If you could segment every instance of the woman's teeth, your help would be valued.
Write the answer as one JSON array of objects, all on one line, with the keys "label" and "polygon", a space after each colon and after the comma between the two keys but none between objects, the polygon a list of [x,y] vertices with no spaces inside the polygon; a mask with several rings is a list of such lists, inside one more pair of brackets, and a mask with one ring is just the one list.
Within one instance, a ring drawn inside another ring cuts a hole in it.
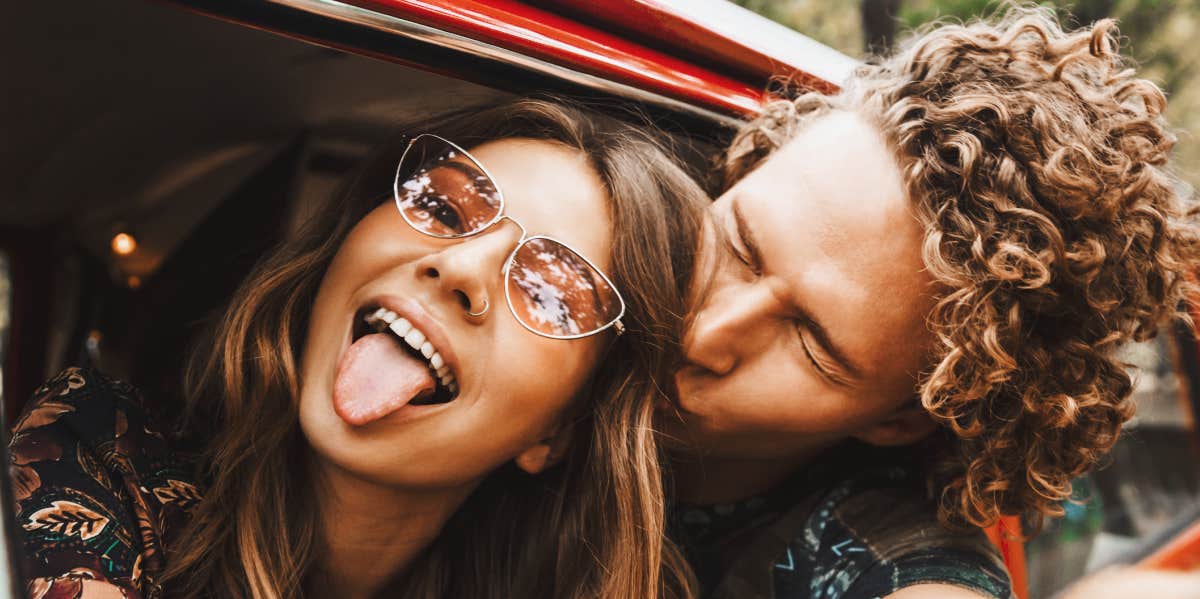
[{"label": "woman's teeth", "polygon": [[427,340],[425,335],[408,320],[385,308],[379,308],[363,317],[365,323],[377,332],[381,332],[385,328],[390,329],[394,334],[419,353],[426,359],[427,365],[444,387],[452,394],[457,393],[457,383],[448,366],[441,355],[431,343]]}]

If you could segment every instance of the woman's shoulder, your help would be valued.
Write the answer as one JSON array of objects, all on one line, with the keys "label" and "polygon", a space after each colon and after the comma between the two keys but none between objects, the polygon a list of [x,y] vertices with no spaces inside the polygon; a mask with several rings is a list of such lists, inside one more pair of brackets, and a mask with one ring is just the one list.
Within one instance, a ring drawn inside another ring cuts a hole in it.
[{"label": "woman's shoulder", "polygon": [[39,387],[13,428],[10,443],[10,472],[17,504],[17,521],[23,531],[23,549],[30,594],[55,593],[82,586],[107,584],[146,595],[163,565],[165,545],[189,518],[190,509],[200,500],[192,456],[178,451],[167,437],[151,421],[140,393],[132,386],[93,369],[69,368]]},{"label": "woman's shoulder", "polygon": [[[51,378],[36,390],[13,426],[9,443],[12,466],[45,466],[66,461],[83,467],[85,471],[101,467],[116,472],[136,474],[143,478],[157,479],[160,475],[190,481],[195,456],[175,441],[176,437],[147,407],[140,392],[132,385],[90,368],[68,368]],[[19,501],[28,491],[18,481],[17,493]]]},{"label": "woman's shoulder", "polygon": [[82,438],[104,437],[111,438],[118,425],[118,417],[127,419],[131,412],[140,415],[145,412],[141,396],[135,388],[127,383],[111,378],[97,369],[73,367],[64,370],[48,380],[33,393],[13,427],[13,437],[40,428],[61,424],[60,428],[68,428]]},{"label": "woman's shoulder", "polygon": [[139,390],[132,385],[93,368],[70,367],[51,378],[34,392],[11,429],[10,446],[15,453],[26,453],[40,449],[50,450],[55,441],[59,444],[79,445],[96,454],[117,452],[125,457],[171,455],[191,446],[182,442],[169,420],[161,417],[163,411],[147,404]]}]

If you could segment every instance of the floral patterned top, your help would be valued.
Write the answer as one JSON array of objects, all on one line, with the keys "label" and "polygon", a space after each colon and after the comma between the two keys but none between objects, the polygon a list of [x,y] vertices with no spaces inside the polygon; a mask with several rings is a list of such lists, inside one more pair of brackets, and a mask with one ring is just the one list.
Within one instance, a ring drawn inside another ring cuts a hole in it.
[{"label": "floral patterned top", "polygon": [[768,493],[731,504],[711,505],[676,505],[670,514],[670,529],[697,575],[703,599],[880,599],[911,585],[932,583],[962,587],[987,598],[1010,599],[1014,597],[1007,571],[997,549],[991,545],[982,531],[954,532],[941,528],[936,517],[936,506],[928,496],[923,479],[904,450],[872,448],[849,442],[829,452]]},{"label": "floral patterned top", "polygon": [[111,380],[95,370],[72,368],[64,371],[38,389],[14,426],[9,447],[18,526],[23,530],[23,568],[30,599],[156,598],[162,595],[156,580],[164,568],[164,552],[171,539],[189,518],[189,511],[200,499],[194,476],[195,456],[178,450],[179,445],[153,425],[137,391],[127,383]]}]

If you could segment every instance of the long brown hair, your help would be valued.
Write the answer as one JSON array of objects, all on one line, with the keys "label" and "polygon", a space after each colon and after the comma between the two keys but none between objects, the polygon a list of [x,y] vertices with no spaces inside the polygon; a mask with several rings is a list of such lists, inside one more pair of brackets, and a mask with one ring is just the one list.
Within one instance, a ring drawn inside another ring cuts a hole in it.
[{"label": "long brown hair", "polygon": [[[615,340],[585,391],[572,446],[562,465],[534,478],[508,466],[492,473],[449,521],[436,541],[382,594],[418,597],[640,598],[690,596],[687,566],[664,538],[664,497],[652,424],[653,406],[676,355],[705,194],[671,159],[649,126],[639,127],[561,100],[523,99],[458,112],[405,128],[409,133],[434,132],[469,147],[494,139],[518,137],[554,141],[585,154],[607,188],[614,236],[610,275],[627,302],[626,334]],[[163,586],[171,597],[301,598],[322,546],[312,478],[306,467],[307,444],[298,426],[299,356],[312,302],[325,271],[349,229],[379,202],[379,190],[386,190],[405,139],[400,139],[377,152],[338,198],[297,237],[283,243],[252,271],[208,340],[193,354],[186,380],[190,427],[212,422],[202,473],[208,489],[190,524],[171,549]]]}]

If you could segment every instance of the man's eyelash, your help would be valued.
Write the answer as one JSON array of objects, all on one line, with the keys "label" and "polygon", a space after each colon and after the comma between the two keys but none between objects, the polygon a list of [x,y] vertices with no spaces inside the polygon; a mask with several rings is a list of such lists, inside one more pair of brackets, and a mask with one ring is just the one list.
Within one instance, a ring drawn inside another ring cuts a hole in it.
[{"label": "man's eyelash", "polygon": [[809,350],[808,345],[803,339],[803,333],[797,329],[797,333],[800,337],[801,346],[805,355],[813,366],[824,376],[828,376],[828,373],[820,365],[815,358],[812,352]]},{"label": "man's eyelash", "polygon": [[[735,232],[727,238],[727,244],[730,250],[738,260],[755,274],[761,274],[761,270],[751,254],[747,251],[742,250],[734,241],[733,236],[739,234]],[[739,237],[738,242],[743,242]]]},{"label": "man's eyelash", "polygon": [[839,384],[844,384],[841,379],[820,365],[812,351],[809,350],[808,344],[804,341],[802,328],[803,324],[799,324],[796,328],[798,338],[804,353],[806,357],[821,376],[834,383]]}]

